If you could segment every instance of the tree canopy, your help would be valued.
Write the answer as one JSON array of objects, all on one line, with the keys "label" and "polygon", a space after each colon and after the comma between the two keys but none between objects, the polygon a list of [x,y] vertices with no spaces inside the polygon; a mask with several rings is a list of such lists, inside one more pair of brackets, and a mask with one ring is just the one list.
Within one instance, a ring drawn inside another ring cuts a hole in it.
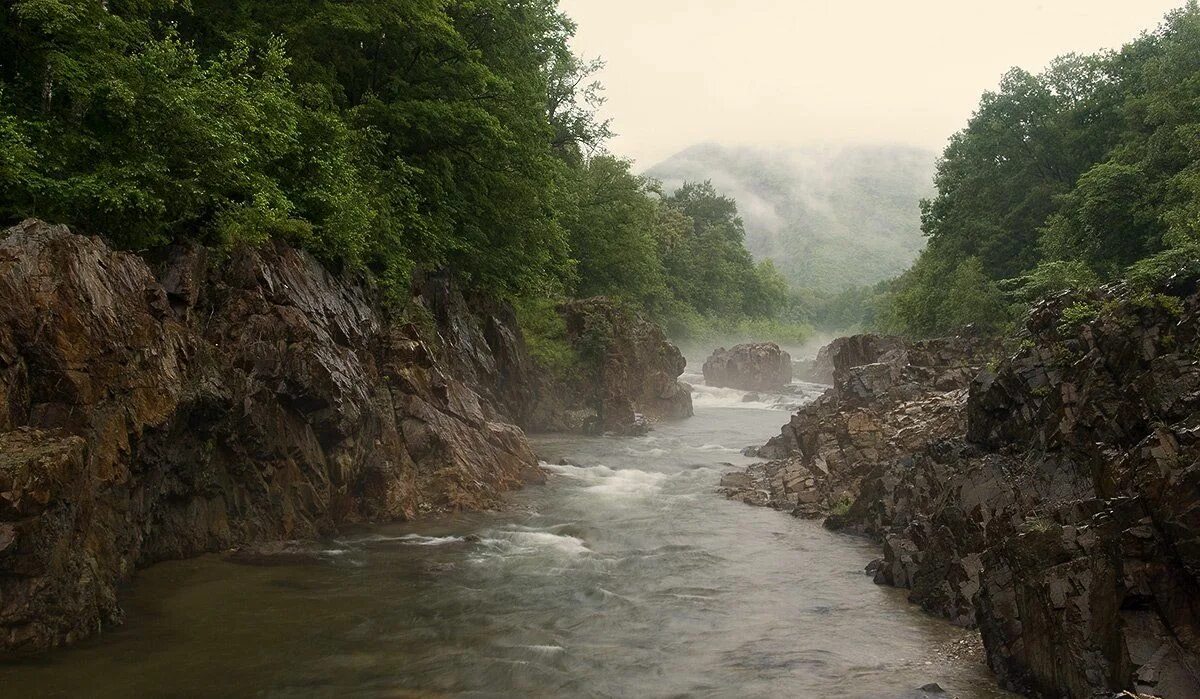
[{"label": "tree canopy", "polygon": [[1012,319],[1034,293],[1126,276],[1133,267],[1157,255],[1200,245],[1200,38],[1200,9],[1194,1],[1169,15],[1157,31],[1143,35],[1116,52],[1060,57],[1038,76],[1016,69],[1005,75],[997,91],[986,93],[966,128],[952,138],[937,169],[937,197],[923,204],[923,229],[929,243],[917,262],[885,293],[881,324],[887,329],[920,336],[948,332],[968,322],[996,329]]},{"label": "tree canopy", "polygon": [[606,294],[626,299],[662,317],[690,313],[750,316],[770,314],[781,292],[769,268],[756,268],[745,249],[734,204],[705,185],[689,185],[670,197],[602,149],[610,126],[595,114],[603,96],[592,76],[601,64],[575,56],[567,44],[576,27],[550,0],[85,0],[11,0],[3,11],[0,40],[0,220],[37,216],[103,235],[120,247],[144,251],[183,237],[211,245],[252,244],[277,237],[305,247],[335,267],[362,268],[400,289],[414,268],[449,268],[466,283],[508,297]]}]

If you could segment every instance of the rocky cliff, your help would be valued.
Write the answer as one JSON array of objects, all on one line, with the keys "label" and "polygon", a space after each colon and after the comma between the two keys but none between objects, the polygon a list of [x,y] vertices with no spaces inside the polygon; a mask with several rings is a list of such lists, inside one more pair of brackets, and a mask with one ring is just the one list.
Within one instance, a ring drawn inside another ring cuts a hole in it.
[{"label": "rocky cliff", "polygon": [[[729,493],[746,500],[829,517],[826,525],[864,532],[882,541],[884,556],[871,566],[877,582],[909,588],[912,601],[961,625],[979,627],[990,664],[1004,686],[1036,697],[1108,697],[1124,690],[1165,697],[1200,697],[1200,589],[1200,469],[1196,438],[1200,403],[1200,301],[1192,284],[1182,283],[1154,295],[1118,289],[1054,299],[1034,309],[1015,353],[978,373],[965,391],[958,371],[950,382],[940,370],[897,394],[896,371],[873,364],[834,371],[837,386],[815,405],[804,408],[767,451],[787,458],[728,477]],[[861,389],[885,373],[885,392]]]},{"label": "rocky cliff", "polygon": [[[579,365],[566,380],[565,390],[555,390],[556,400],[564,400],[567,407],[595,415],[593,424],[600,430],[622,434],[642,432],[654,421],[685,418],[693,415],[691,387],[679,380],[686,366],[686,361],[679,349],[669,342],[659,325],[648,322],[606,298],[592,298],[566,302],[557,309],[565,321],[567,338],[579,356]],[[562,409],[550,414],[565,414]]]},{"label": "rocky cliff", "polygon": [[[503,491],[541,473],[520,424],[537,426],[536,407],[563,390],[539,382],[509,308],[495,301],[465,298],[444,276],[417,280],[409,320],[389,310],[368,282],[333,275],[307,254],[278,244],[225,256],[199,247],[177,246],[163,252],[154,268],[139,256],[110,250],[101,240],[31,220],[0,234],[0,654],[43,650],[81,638],[122,620],[115,587],[142,565],[256,542],[316,538],[351,523],[405,519],[436,511],[493,506]],[[638,349],[615,347],[594,370],[608,377],[612,363],[623,367],[596,405],[628,407],[664,395],[679,405],[675,349],[638,324],[620,332],[645,339]]]},{"label": "rocky cliff", "polygon": [[529,355],[510,306],[490,299],[464,299],[445,274],[424,277],[416,286],[422,305],[431,309],[438,336],[451,350],[448,355],[456,373],[525,429],[534,432],[573,432],[627,435],[645,432],[652,422],[690,417],[693,413],[691,387],[679,380],[687,363],[679,349],[668,341],[662,328],[623,305],[603,297],[562,301],[555,310],[563,321],[566,342],[578,359],[563,375],[539,366]]}]

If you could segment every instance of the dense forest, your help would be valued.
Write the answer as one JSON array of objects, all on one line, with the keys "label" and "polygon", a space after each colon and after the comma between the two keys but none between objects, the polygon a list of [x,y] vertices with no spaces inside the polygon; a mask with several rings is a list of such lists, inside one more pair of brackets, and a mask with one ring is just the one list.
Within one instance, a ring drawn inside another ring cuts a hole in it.
[{"label": "dense forest", "polygon": [[687,184],[670,193],[632,172],[629,163],[603,150],[610,126],[594,115],[602,94],[590,77],[599,65],[573,55],[567,44],[575,28],[552,0],[365,0],[354,2],[278,0],[15,0],[5,5],[0,28],[0,224],[33,215],[102,235],[121,248],[144,251],[181,238],[227,247],[279,238],[303,247],[336,269],[365,270],[382,284],[401,291],[415,269],[451,269],[465,284],[512,299],[533,312],[560,296],[605,294],[636,304],[680,333],[773,319],[785,303],[786,286],[770,264],[756,265],[743,244],[744,232],[734,204],[706,184]]},{"label": "dense forest", "polygon": [[17,0],[6,5],[0,31],[0,224],[33,215],[105,236],[114,245],[143,252],[181,238],[224,247],[281,239],[303,247],[336,269],[365,270],[385,286],[402,291],[416,269],[451,269],[465,284],[514,300],[533,327],[559,297],[609,295],[641,308],[679,336],[732,332],[795,340],[809,323],[835,330],[860,325],[919,337],[949,332],[968,324],[999,332],[1017,319],[1030,300],[1055,290],[1127,279],[1142,281],[1200,262],[1200,13],[1194,1],[1118,51],[1059,57],[1041,75],[1014,68],[983,99],[966,128],[952,138],[936,170],[936,195],[921,208],[926,247],[912,267],[895,280],[840,291],[825,278],[753,260],[736,204],[691,170],[668,190],[604,149],[611,127],[595,115],[603,93],[591,77],[600,65],[573,55],[568,45],[575,27],[552,0],[369,0],[354,3],[143,0]]},{"label": "dense forest", "polygon": [[869,320],[883,329],[919,337],[950,332],[969,324],[996,332],[1014,322],[1032,299],[1057,291],[1122,280],[1144,285],[1185,268],[1200,268],[1200,9],[1194,1],[1168,16],[1158,30],[1141,36],[1116,52],[1061,56],[1038,76],[1016,68],[1004,76],[997,91],[986,93],[967,127],[952,138],[937,169],[937,196],[922,205],[922,227],[929,243],[914,266],[894,282],[880,285],[864,304]]}]

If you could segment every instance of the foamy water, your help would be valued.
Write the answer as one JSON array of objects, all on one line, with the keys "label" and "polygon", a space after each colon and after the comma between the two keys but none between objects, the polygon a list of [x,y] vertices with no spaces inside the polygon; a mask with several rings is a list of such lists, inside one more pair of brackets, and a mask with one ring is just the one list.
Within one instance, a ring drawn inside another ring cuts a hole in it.
[{"label": "foamy water", "polygon": [[694,408],[713,408],[792,411],[821,395],[828,387],[823,385],[805,382],[793,382],[784,393],[752,392],[731,388],[711,387],[702,383],[704,377],[691,375],[692,395]]}]

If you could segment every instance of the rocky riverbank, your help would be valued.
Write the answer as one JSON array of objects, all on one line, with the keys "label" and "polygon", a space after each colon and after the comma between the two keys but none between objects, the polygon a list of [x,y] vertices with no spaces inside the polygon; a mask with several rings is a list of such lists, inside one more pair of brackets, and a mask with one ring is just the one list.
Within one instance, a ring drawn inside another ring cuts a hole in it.
[{"label": "rocky riverbank", "polygon": [[877,582],[911,589],[910,599],[931,612],[980,630],[989,664],[1004,686],[1031,696],[1083,698],[1128,691],[1169,698],[1200,696],[1200,473],[1197,432],[1200,403],[1200,297],[1190,281],[1151,294],[1119,289],[1058,297],[1035,308],[1014,350],[998,355],[981,342],[962,338],[910,344],[893,339],[860,337],[832,349],[834,388],[802,411],[759,453],[775,460],[726,477],[725,490],[731,497],[825,519],[828,526],[869,534],[883,543],[883,557],[870,568]]},{"label": "rocky riverbank", "polygon": [[[639,428],[638,412],[664,417],[690,415],[690,394],[679,381],[683,359],[656,328],[625,312],[605,311],[605,334],[581,362],[583,379],[551,379],[530,359],[510,308],[493,300],[464,297],[447,276],[417,279],[410,308],[398,314],[366,280],[332,274],[311,257],[279,243],[226,255],[195,246],[175,246],[156,255],[154,264],[58,226],[31,220],[0,234],[0,654],[37,651],[75,641],[122,620],[116,586],[144,565],[252,543],[319,537],[352,523],[409,519],[433,512],[493,507],[504,490],[541,475],[523,430],[582,427],[628,431]],[[568,322],[599,313],[593,305],[563,310]],[[595,416],[576,424],[561,417],[568,408]]]}]

